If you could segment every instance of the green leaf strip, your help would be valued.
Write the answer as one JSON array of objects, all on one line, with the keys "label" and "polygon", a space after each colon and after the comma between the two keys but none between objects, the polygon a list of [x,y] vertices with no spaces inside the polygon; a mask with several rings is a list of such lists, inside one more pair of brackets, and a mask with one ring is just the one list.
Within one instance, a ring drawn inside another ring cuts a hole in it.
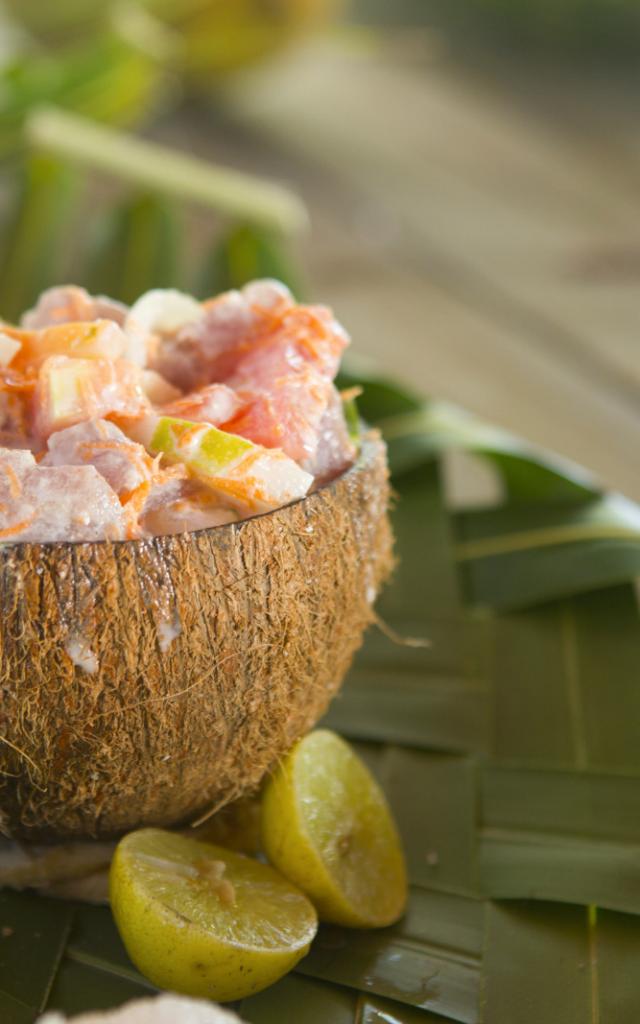
[{"label": "green leaf strip", "polygon": [[582,525],[533,530],[522,534],[491,537],[475,541],[461,542],[455,545],[455,556],[458,561],[469,561],[508,553],[583,541],[611,539],[626,539],[640,541],[640,531],[630,528],[612,526]]},{"label": "green leaf strip", "polygon": [[297,196],[285,187],[239,172],[208,163],[167,147],[140,139],[52,107],[36,110],[28,117],[25,128],[27,140],[32,147],[113,175],[131,183],[175,197],[182,201],[189,200],[242,219],[257,223],[288,234],[294,233],[306,227],[308,219],[305,206]]}]

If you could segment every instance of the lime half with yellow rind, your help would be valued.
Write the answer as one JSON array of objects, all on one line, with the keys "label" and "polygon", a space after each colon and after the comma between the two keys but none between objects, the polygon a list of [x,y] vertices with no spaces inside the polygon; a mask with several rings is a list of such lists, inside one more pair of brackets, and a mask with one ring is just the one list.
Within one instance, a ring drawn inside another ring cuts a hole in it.
[{"label": "lime half with yellow rind", "polygon": [[110,875],[110,897],[114,917],[129,956],[142,973],[158,987],[189,995],[223,1002],[243,998],[270,985],[289,971],[306,953],[317,929],[317,915],[311,903],[300,891],[268,865],[216,846],[157,829],[144,829],[125,835],[116,848]]},{"label": "lime half with yellow rind", "polygon": [[407,898],[406,867],[400,839],[384,794],[364,764],[344,741],[328,730],[317,730],[304,737],[284,759],[265,786],[262,810],[262,836],[264,850],[273,865],[307,894],[317,909],[321,920],[356,928],[382,927],[395,922],[403,913]]}]

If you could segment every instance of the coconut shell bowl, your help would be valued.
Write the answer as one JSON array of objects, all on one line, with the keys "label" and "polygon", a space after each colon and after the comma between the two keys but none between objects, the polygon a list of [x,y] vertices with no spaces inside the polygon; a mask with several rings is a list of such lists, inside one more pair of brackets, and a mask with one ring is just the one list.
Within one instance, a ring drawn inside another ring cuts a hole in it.
[{"label": "coconut shell bowl", "polygon": [[391,566],[391,534],[387,514],[389,487],[384,445],[375,433],[364,439],[358,461],[338,479],[295,503],[245,521],[191,533],[131,541],[66,544],[20,543],[0,548],[0,830],[8,836],[36,840],[115,836],[138,826],[184,824],[254,788],[285,751],[317,722],[339,687],[373,613],[373,601]]}]

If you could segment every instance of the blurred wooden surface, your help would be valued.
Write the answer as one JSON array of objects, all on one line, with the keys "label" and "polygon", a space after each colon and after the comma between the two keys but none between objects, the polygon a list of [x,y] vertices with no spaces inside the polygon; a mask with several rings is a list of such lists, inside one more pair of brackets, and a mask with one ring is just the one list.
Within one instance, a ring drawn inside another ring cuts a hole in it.
[{"label": "blurred wooden surface", "polygon": [[385,370],[427,393],[452,399],[486,418],[589,466],[608,484],[640,500],[640,134],[633,104],[638,97],[622,87],[620,101],[607,95],[608,84],[522,75],[518,69],[478,69],[427,47],[429,39],[416,37],[408,49],[317,43],[269,71],[256,74],[231,96],[227,122],[214,125],[209,140],[199,140],[195,147],[289,180],[309,202],[314,230],[302,244],[313,296],[331,303],[351,331],[357,351],[374,356]]}]

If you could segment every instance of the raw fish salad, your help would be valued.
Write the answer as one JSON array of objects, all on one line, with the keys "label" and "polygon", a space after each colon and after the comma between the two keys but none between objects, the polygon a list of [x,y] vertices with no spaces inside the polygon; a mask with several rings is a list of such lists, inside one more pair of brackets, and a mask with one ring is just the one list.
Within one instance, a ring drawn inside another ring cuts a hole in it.
[{"label": "raw fish salad", "polygon": [[119,540],[171,534],[217,526],[285,505],[338,475],[351,464],[356,453],[346,425],[341,397],[333,384],[348,337],[326,307],[297,305],[284,285],[267,279],[202,302],[172,289],[147,292],[131,308],[71,285],[45,291],[34,308],[23,316],[20,327],[0,323],[0,543]]}]

